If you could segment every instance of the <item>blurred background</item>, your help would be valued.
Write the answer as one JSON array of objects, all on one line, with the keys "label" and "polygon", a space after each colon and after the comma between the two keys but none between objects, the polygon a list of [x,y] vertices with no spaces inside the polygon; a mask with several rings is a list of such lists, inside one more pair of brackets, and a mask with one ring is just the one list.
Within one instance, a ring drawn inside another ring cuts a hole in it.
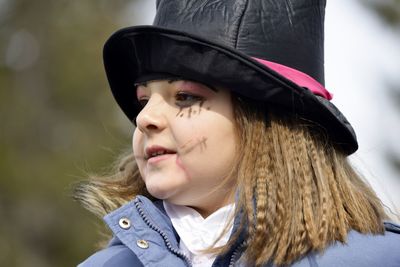
[{"label": "blurred background", "polygon": [[[71,197],[71,186],[91,172],[101,173],[106,172],[110,164],[123,151],[130,148],[132,126],[115,105],[108,87],[102,64],[102,46],[111,33],[120,27],[138,24],[151,24],[155,11],[155,0],[85,0],[51,0],[0,0],[0,244],[0,266],[42,267],[53,266],[75,266],[95,250],[97,242],[101,239],[102,222],[81,208]],[[326,83],[329,90],[334,93],[334,102],[350,120],[359,136],[360,149],[351,159],[378,193],[390,212],[399,214],[400,200],[400,34],[400,0],[330,0],[327,6],[326,31]]]}]

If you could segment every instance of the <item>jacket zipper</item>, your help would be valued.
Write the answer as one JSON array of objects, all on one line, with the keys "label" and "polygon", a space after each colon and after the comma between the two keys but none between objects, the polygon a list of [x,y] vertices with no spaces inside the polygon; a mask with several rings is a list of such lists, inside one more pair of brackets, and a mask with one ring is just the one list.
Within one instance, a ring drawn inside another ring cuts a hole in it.
[{"label": "jacket zipper", "polygon": [[189,258],[183,253],[180,250],[173,248],[168,238],[167,234],[160,229],[154,224],[149,220],[143,209],[140,205],[139,199],[135,199],[134,202],[136,208],[139,214],[142,218],[145,223],[153,230],[160,234],[164,241],[168,249],[174,254],[183,259],[188,266],[191,266],[191,262]]},{"label": "jacket zipper", "polygon": [[230,259],[229,267],[234,267],[234,265],[237,260],[236,258],[239,251],[239,250],[243,248],[245,244],[245,242],[242,242],[234,251],[232,254],[231,258]]}]

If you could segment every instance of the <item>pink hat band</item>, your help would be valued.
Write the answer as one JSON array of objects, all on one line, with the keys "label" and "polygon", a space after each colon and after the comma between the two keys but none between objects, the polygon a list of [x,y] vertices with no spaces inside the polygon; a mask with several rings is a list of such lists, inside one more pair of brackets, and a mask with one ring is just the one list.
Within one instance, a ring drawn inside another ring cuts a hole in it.
[{"label": "pink hat band", "polygon": [[263,65],[264,65],[278,73],[289,80],[293,82],[299,86],[309,89],[313,94],[320,96],[328,100],[331,100],[333,96],[323,85],[310,76],[302,72],[297,70],[280,64],[265,60],[253,57],[256,60]]}]

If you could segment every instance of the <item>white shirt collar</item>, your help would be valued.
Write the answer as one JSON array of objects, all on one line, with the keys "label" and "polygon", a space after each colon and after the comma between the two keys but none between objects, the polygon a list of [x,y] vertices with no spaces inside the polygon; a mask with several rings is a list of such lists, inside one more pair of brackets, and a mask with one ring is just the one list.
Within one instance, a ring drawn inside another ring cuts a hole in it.
[{"label": "white shirt collar", "polygon": [[163,204],[167,214],[170,218],[174,227],[180,238],[180,249],[192,258],[193,266],[211,266],[216,256],[201,253],[200,251],[211,247],[215,241],[221,234],[228,222],[229,224],[229,228],[218,241],[214,246],[217,247],[225,245],[229,239],[231,234],[233,225],[232,218],[235,208],[235,204],[233,203],[217,210],[206,218],[203,218],[195,209],[185,206],[175,205],[163,200]]}]

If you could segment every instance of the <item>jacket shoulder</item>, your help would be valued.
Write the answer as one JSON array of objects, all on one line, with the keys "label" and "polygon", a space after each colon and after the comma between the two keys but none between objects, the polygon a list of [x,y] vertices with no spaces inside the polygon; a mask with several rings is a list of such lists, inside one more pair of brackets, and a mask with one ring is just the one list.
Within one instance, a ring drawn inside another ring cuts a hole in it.
[{"label": "jacket shoulder", "polygon": [[106,248],[97,252],[77,266],[80,267],[120,267],[143,266],[139,259],[137,257],[129,248],[122,244],[113,245]]},{"label": "jacket shoulder", "polygon": [[[354,267],[358,266],[371,267],[375,266],[396,267],[400,267],[400,255],[399,251],[400,245],[400,234],[393,231],[387,231],[382,235],[378,235],[362,234],[355,231],[351,231],[348,236],[347,244],[344,244],[337,242],[329,247],[321,254],[308,255],[308,260],[309,266],[343,266]],[[313,262],[318,264],[311,264]]]}]

